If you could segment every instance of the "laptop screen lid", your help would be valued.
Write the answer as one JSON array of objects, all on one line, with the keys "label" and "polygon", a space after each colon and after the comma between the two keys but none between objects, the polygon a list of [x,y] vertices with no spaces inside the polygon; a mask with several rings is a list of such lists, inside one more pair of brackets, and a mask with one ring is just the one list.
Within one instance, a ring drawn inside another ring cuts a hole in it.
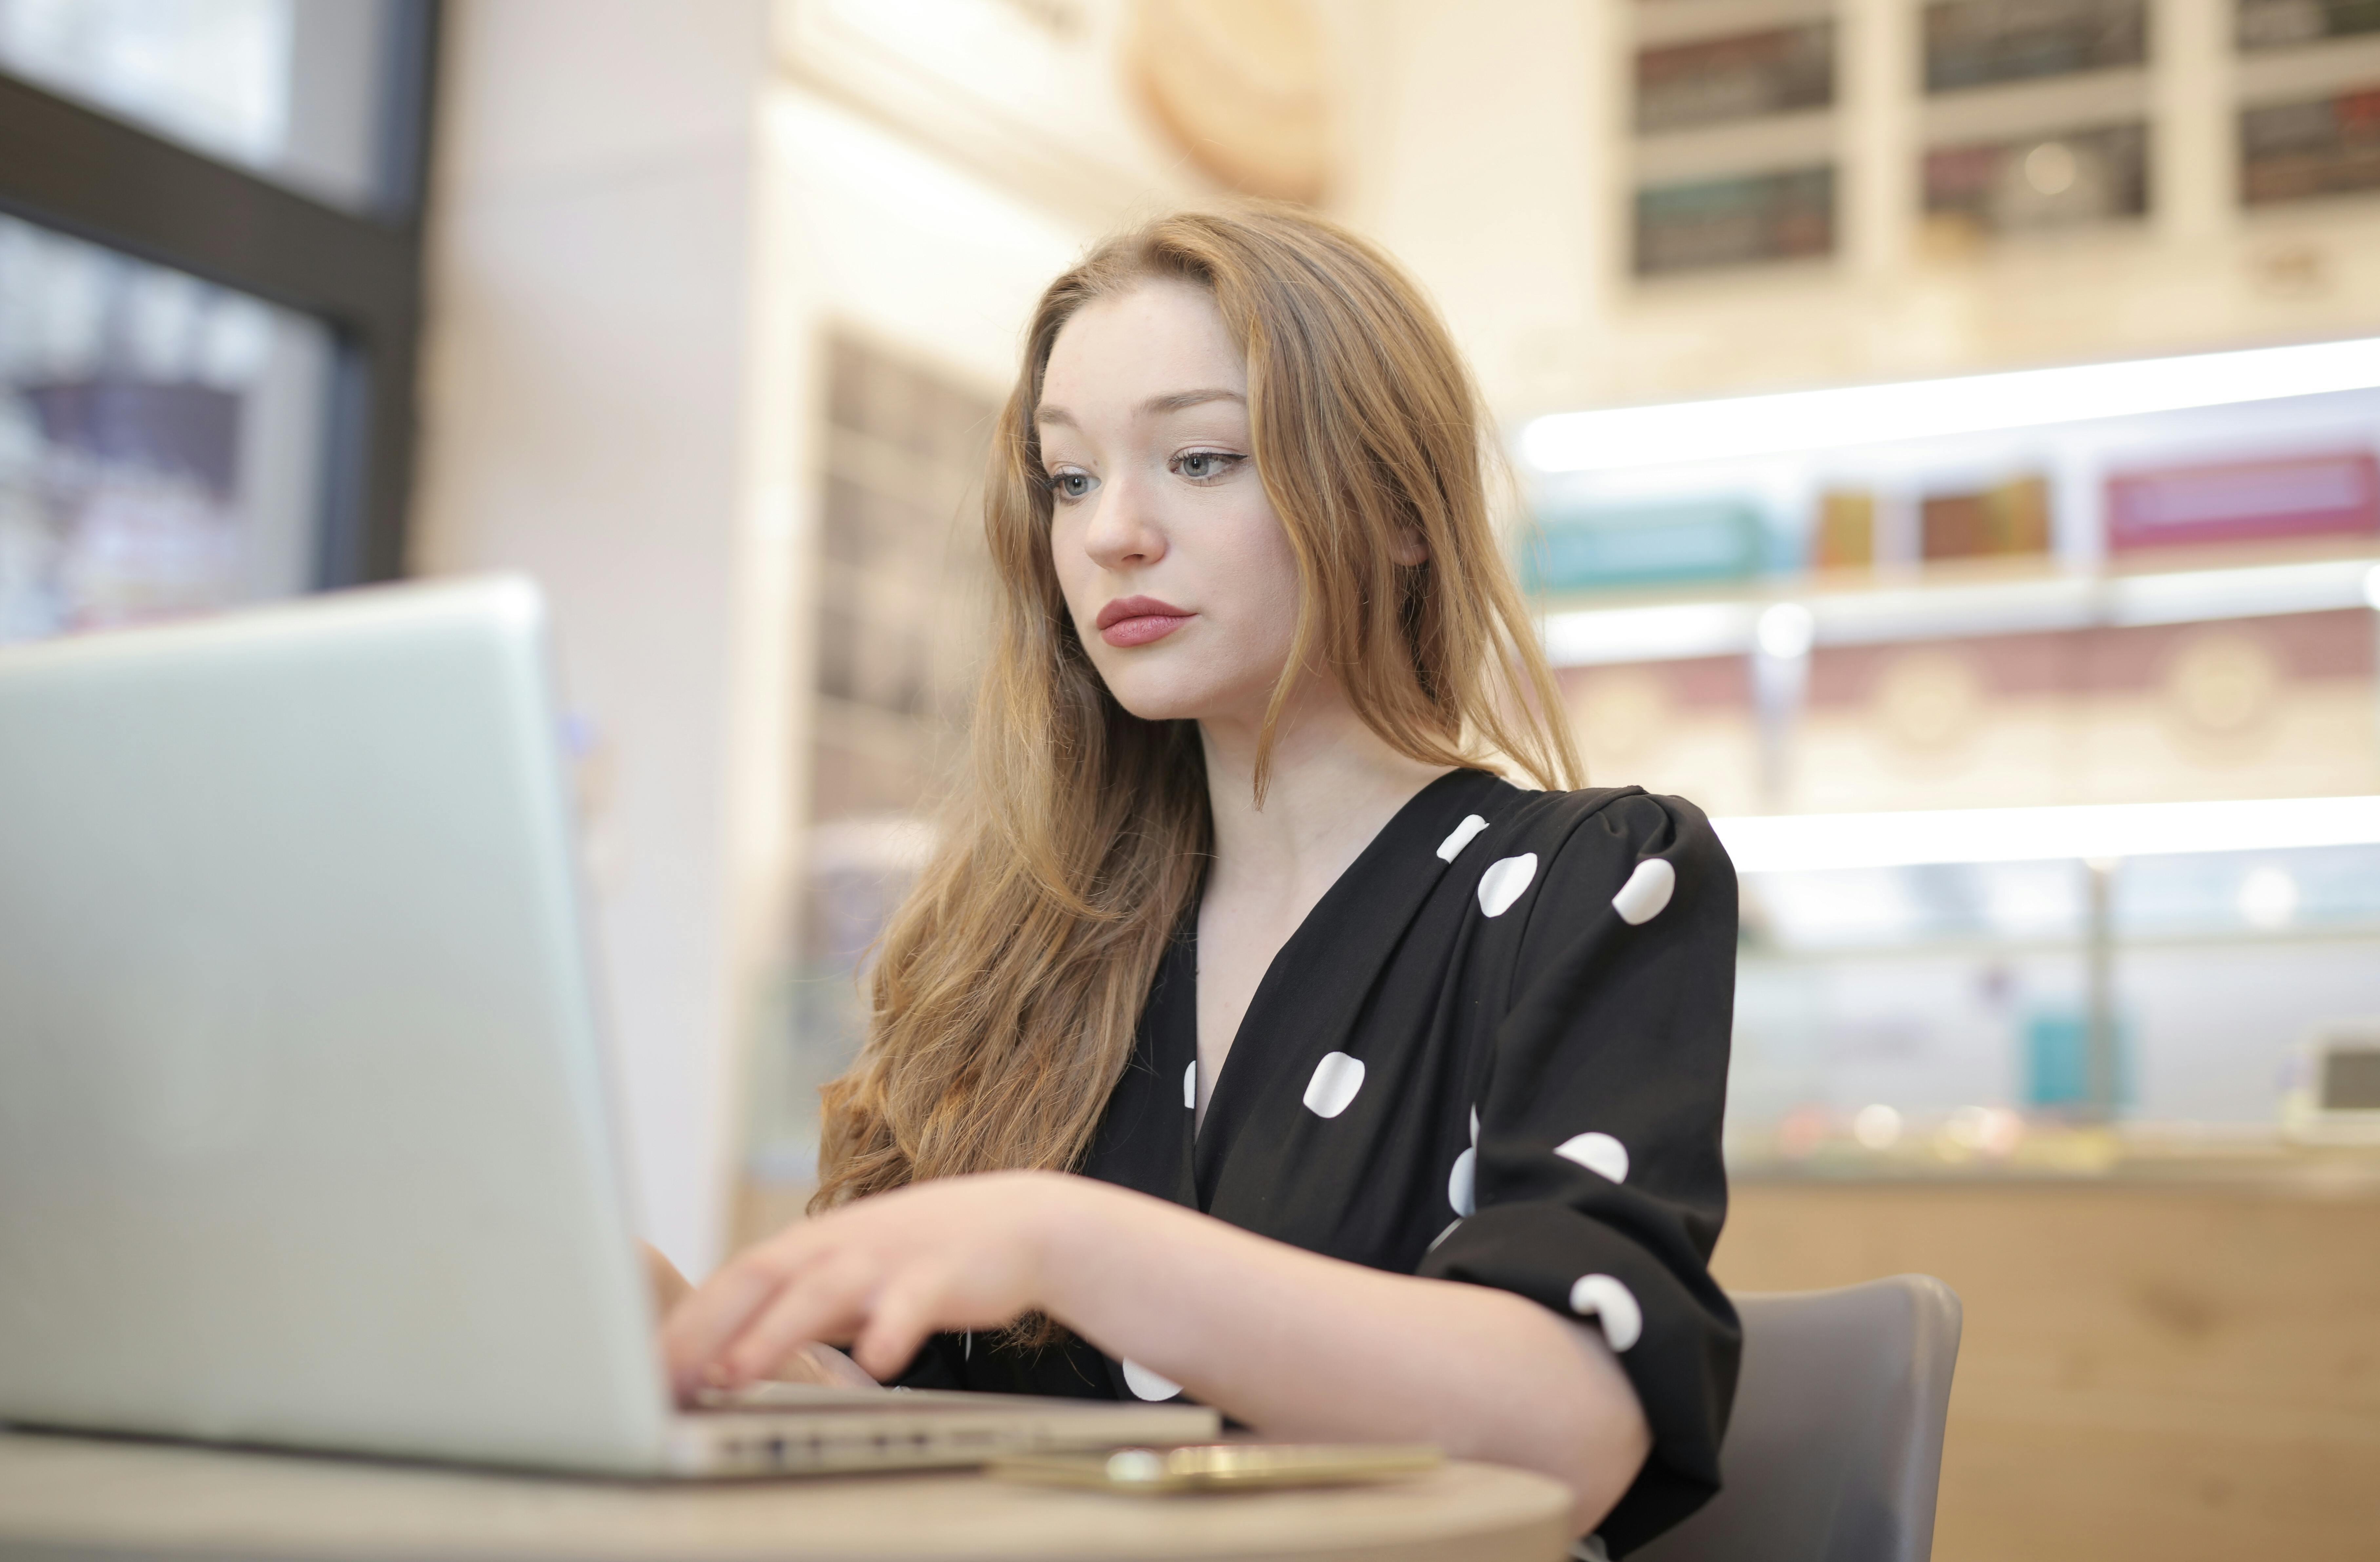
[{"label": "laptop screen lid", "polygon": [[462,1459],[635,1471],[660,1461],[666,1411],[615,1150],[537,589],[521,580],[375,588],[222,618],[0,651],[0,1420]]}]

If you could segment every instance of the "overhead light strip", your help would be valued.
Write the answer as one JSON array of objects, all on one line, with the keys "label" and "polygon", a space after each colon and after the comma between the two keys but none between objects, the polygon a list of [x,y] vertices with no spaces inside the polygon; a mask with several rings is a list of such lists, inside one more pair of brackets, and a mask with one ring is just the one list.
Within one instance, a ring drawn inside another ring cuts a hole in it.
[{"label": "overhead light strip", "polygon": [[2083,859],[2380,844],[2380,796],[2366,796],[1819,815],[1742,816],[1711,821],[1740,873],[1753,873],[1995,862]]},{"label": "overhead light strip", "polygon": [[2380,337],[2338,342],[1550,415],[1531,421],[1520,436],[1524,460],[1546,473],[1604,471],[1814,451],[2039,427],[2380,387]]}]

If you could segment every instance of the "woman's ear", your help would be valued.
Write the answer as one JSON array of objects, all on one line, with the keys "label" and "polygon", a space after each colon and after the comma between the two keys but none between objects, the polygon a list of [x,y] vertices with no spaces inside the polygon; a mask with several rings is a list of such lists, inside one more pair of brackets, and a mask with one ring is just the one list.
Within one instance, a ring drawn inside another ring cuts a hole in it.
[{"label": "woman's ear", "polygon": [[1429,551],[1427,542],[1417,527],[1402,527],[1396,531],[1391,541],[1390,551],[1392,560],[1401,566],[1415,567],[1429,562]]}]

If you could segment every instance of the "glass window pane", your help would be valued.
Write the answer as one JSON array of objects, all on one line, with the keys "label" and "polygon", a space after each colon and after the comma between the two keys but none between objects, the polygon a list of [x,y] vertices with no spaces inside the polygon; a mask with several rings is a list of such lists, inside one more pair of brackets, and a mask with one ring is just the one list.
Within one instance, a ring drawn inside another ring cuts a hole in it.
[{"label": "glass window pane", "polygon": [[300,592],[314,583],[333,341],[321,322],[217,286],[12,219],[0,218],[0,643],[209,610]]},{"label": "glass window pane", "polygon": [[372,212],[388,204],[384,176],[389,80],[397,54],[400,0],[0,0],[0,68],[343,208]]}]

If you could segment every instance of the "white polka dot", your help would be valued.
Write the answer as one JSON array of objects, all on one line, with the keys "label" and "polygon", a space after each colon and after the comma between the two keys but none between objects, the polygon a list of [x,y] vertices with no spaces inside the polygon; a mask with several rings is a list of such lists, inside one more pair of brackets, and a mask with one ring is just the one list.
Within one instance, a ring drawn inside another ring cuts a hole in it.
[{"label": "white polka dot", "polygon": [[1625,1181],[1630,1164],[1629,1155],[1624,1145],[1613,1136],[1598,1132],[1588,1132],[1573,1136],[1557,1147],[1556,1154],[1616,1183]]},{"label": "white polka dot", "polygon": [[1625,1352],[1641,1338],[1643,1320],[1640,1305],[1627,1287],[1614,1277],[1591,1273],[1575,1281],[1570,1295],[1571,1310],[1581,1316],[1597,1316],[1609,1346],[1616,1352]]},{"label": "white polka dot", "polygon": [[1426,1251],[1433,1251],[1458,1229],[1462,1223],[1463,1218],[1459,1217],[1447,1225],[1432,1241]]},{"label": "white polka dot", "polygon": [[1488,821],[1475,814],[1465,817],[1437,849],[1437,856],[1443,861],[1451,862],[1476,835],[1488,828]]},{"label": "white polka dot", "polygon": [[1184,1100],[1185,1108],[1195,1109],[1196,1103],[1196,1062],[1195,1059],[1187,1066],[1184,1078]]},{"label": "white polka dot", "polygon": [[1332,1050],[1319,1060],[1302,1098],[1306,1108],[1324,1119],[1335,1118],[1346,1109],[1355,1097],[1364,1082],[1366,1068],[1361,1060],[1344,1053]]},{"label": "white polka dot", "polygon": [[1666,859],[1654,857],[1641,861],[1611,902],[1623,921],[1633,926],[1644,924],[1661,912],[1670,901],[1676,883],[1675,870]]},{"label": "white polka dot", "polygon": [[1449,1203],[1458,1217],[1468,1217],[1475,1211],[1475,1182],[1476,1154],[1475,1148],[1467,1148],[1457,1156],[1451,1170],[1448,1187]]},{"label": "white polka dot", "polygon": [[1157,1401],[1173,1399],[1183,1392],[1180,1385],[1135,1362],[1126,1360],[1122,1362],[1122,1371],[1127,1386],[1135,1396],[1143,1400]]},{"label": "white polka dot", "polygon": [[1484,914],[1491,918],[1501,915],[1533,882],[1538,858],[1532,853],[1497,860],[1485,871],[1477,887],[1477,898]]}]

